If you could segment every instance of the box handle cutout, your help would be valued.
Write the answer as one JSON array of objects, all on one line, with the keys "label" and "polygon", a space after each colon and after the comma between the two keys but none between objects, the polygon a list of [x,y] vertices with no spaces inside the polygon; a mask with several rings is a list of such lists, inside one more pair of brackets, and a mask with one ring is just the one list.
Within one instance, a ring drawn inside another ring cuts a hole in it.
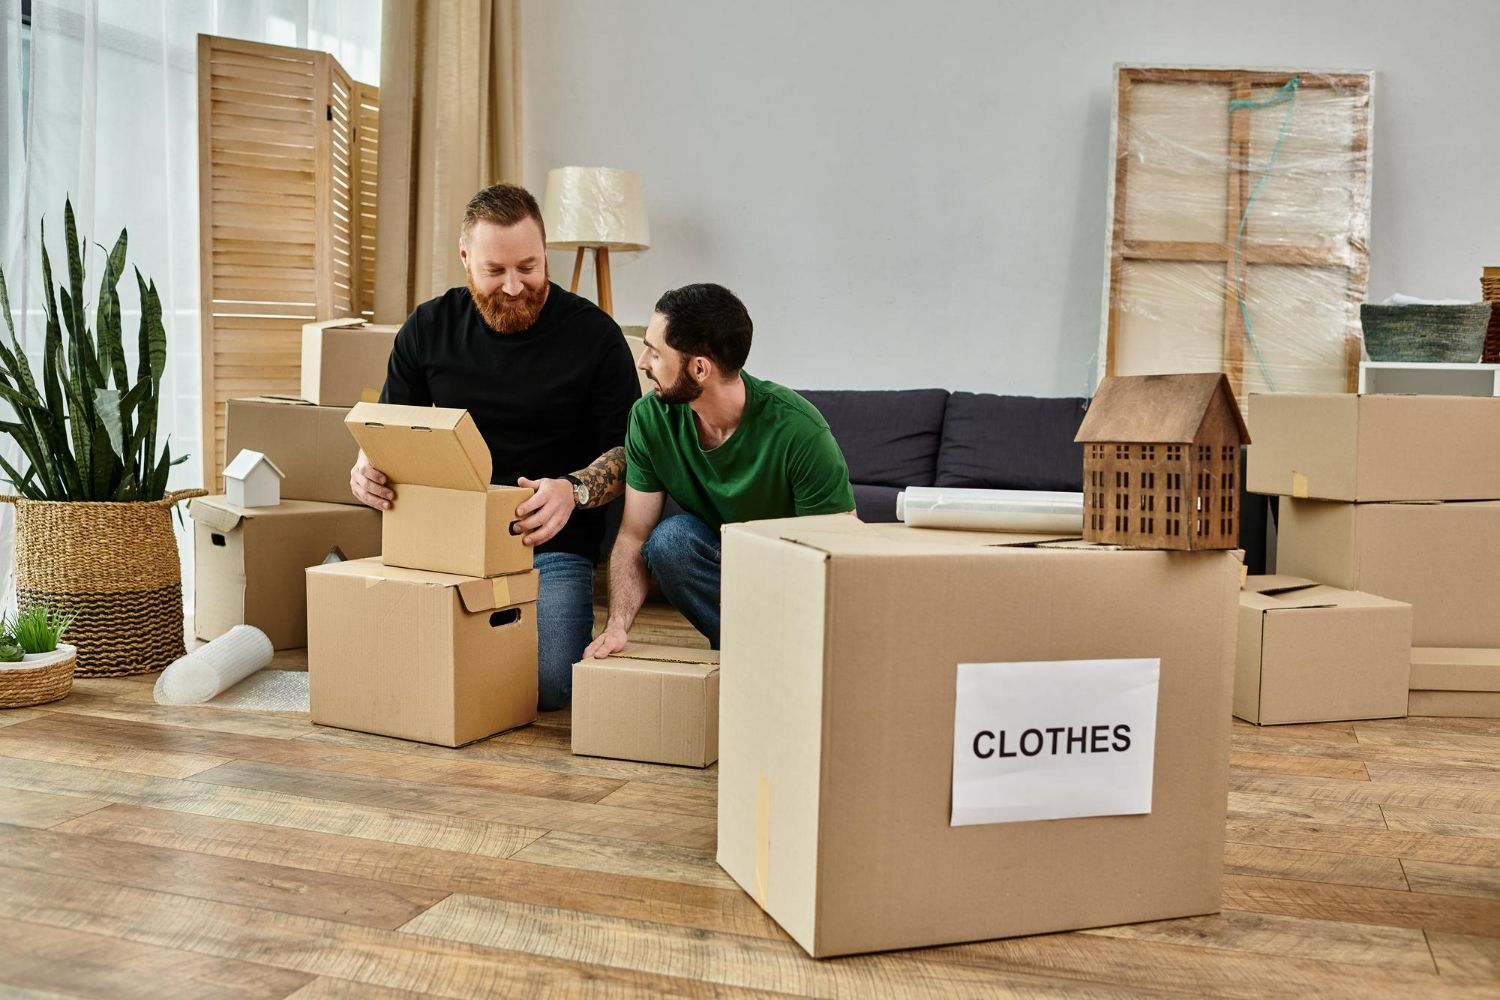
[{"label": "box handle cutout", "polygon": [[517,529],[519,522],[518,520],[510,522],[508,529],[508,533],[513,536],[521,533]]},{"label": "box handle cutout", "polygon": [[520,608],[509,608],[493,612],[490,617],[490,624],[492,628],[498,628],[517,623],[522,620],[522,612]]},{"label": "box handle cutout", "polygon": [[211,541],[214,546],[222,547],[226,546],[226,540],[224,534],[215,533],[211,533]]}]

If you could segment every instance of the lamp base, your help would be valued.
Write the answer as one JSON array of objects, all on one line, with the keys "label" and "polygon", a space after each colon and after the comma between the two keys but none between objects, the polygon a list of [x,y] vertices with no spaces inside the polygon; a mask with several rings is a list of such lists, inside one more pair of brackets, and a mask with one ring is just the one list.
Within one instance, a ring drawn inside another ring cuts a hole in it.
[{"label": "lamp base", "polygon": [[612,300],[612,290],[609,260],[609,249],[605,247],[586,248],[577,247],[569,291],[577,294],[586,249],[592,249],[595,257],[596,287],[596,294],[598,305],[606,314],[613,315]]}]

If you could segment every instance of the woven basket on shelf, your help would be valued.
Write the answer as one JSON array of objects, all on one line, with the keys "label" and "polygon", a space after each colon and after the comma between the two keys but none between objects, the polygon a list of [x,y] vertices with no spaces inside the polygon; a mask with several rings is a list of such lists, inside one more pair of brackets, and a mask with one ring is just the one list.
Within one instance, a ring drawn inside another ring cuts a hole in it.
[{"label": "woven basket on shelf", "polygon": [[48,703],[65,697],[71,691],[76,663],[76,650],[70,645],[58,645],[60,655],[33,663],[0,664],[0,709],[24,707]]},{"label": "woven basket on shelf", "polygon": [[1481,358],[1486,330],[1492,315],[1490,303],[1483,302],[1448,305],[1438,304],[1387,305],[1366,303],[1359,308],[1365,349],[1371,361],[1477,364]]},{"label": "woven basket on shelf", "polygon": [[0,496],[16,506],[16,587],[20,607],[39,602],[76,617],[65,637],[78,648],[76,676],[121,676],[161,670],[185,653],[180,564],[171,521],[173,505],[184,499],[207,494],[204,489],[178,491],[156,501],[123,502],[42,501]]},{"label": "woven basket on shelf", "polygon": [[[1489,322],[1482,355],[1482,363],[1500,363],[1500,308],[1493,308]],[[1500,267],[1484,267],[1481,279],[1482,298],[1493,303],[1500,303]]]}]

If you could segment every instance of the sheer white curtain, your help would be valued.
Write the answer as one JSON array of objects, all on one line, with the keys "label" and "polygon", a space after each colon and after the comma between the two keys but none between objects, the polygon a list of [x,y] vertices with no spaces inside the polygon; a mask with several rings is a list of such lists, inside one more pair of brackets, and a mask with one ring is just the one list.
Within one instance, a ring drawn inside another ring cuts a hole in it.
[{"label": "sheer white curtain", "polygon": [[[202,33],[329,51],[356,80],[379,83],[381,0],[32,0],[30,29],[22,28],[22,0],[0,0],[6,99],[0,129],[8,169],[0,193],[0,264],[10,285],[12,314],[23,342],[35,358],[43,336],[39,225],[44,216],[55,275],[61,265],[64,199],[72,198],[80,237],[111,247],[121,228],[129,229],[128,263],[156,282],[162,301],[170,351],[160,417],[162,435],[169,434],[173,453],[192,456],[174,470],[169,489],[204,484],[200,431],[199,280],[196,37]],[[0,600],[6,608],[14,601],[12,508],[0,504]],[[127,350],[132,372],[139,305],[133,273],[120,284]],[[187,601],[192,599],[191,533],[178,526]],[[92,316],[102,251],[90,247],[87,313]],[[8,437],[0,443],[9,459],[18,455]]]}]

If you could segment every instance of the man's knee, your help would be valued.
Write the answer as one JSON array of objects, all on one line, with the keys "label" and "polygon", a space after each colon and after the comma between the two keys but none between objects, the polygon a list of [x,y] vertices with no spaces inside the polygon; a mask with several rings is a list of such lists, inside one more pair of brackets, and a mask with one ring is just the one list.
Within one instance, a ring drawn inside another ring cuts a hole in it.
[{"label": "man's knee", "polygon": [[685,555],[700,553],[711,547],[710,530],[700,518],[686,513],[672,516],[658,523],[642,548],[642,553],[653,572],[661,565],[668,564]]}]

